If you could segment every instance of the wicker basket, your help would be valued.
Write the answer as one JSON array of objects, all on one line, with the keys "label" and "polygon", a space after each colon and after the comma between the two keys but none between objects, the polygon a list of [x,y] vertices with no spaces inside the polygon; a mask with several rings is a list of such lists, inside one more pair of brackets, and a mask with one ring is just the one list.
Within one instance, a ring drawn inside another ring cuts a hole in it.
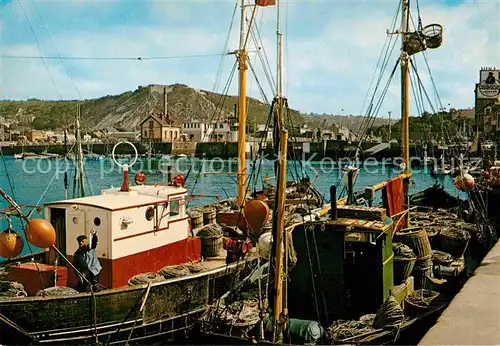
[{"label": "wicker basket", "polygon": [[[431,290],[425,289],[421,289],[415,291],[405,298],[405,307],[404,311],[406,316],[412,317],[416,317],[427,312],[430,309],[437,306],[433,303],[439,295],[439,293]],[[422,299],[429,302],[427,303],[415,301],[414,297],[419,297],[420,296],[424,298]]]},{"label": "wicker basket", "polygon": [[394,285],[398,285],[405,282],[411,274],[417,257],[407,258],[409,257],[394,257],[393,263],[394,281]]},{"label": "wicker basket", "polygon": [[215,257],[219,256],[222,246],[222,236],[211,236],[213,237],[208,237],[200,238],[201,242],[201,251],[203,256],[206,257]]},{"label": "wicker basket", "polygon": [[395,234],[394,241],[400,242],[409,246],[414,252],[417,257],[420,258],[432,255],[431,247],[427,233],[424,228],[420,228],[414,229],[408,229],[407,231],[403,230]]}]

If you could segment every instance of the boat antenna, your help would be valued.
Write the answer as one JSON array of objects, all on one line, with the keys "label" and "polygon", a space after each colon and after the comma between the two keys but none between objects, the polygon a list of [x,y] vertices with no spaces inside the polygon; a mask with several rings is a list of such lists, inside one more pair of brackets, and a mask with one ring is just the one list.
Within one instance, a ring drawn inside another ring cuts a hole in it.
[{"label": "boat antenna", "polygon": [[84,174],[84,162],[82,146],[81,142],[80,123],[80,115],[81,107],[80,102],[77,102],[76,130],[77,151],[78,169],[78,178],[80,186],[81,192],[81,197],[85,197]]},{"label": "boat antenna", "polygon": [[[68,158],[67,141],[67,130],[65,127],[64,132],[64,157],[65,163]],[[68,178],[67,169],[65,169],[64,174],[64,181],[65,197],[66,201],[68,198]]]}]

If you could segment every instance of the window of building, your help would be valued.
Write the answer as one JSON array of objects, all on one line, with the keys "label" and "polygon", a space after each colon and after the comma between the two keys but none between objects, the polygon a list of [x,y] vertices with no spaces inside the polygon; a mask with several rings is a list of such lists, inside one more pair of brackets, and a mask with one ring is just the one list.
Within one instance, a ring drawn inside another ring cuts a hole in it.
[{"label": "window of building", "polygon": [[96,226],[100,226],[101,224],[101,219],[99,217],[95,217],[94,220],[94,225]]},{"label": "window of building", "polygon": [[154,123],[151,119],[151,121],[149,121],[149,127],[154,127]]},{"label": "window of building", "polygon": [[179,215],[179,200],[174,200],[170,202],[170,216],[175,216]]},{"label": "window of building", "polygon": [[144,137],[147,137],[148,135],[148,131],[146,130],[144,130]]}]

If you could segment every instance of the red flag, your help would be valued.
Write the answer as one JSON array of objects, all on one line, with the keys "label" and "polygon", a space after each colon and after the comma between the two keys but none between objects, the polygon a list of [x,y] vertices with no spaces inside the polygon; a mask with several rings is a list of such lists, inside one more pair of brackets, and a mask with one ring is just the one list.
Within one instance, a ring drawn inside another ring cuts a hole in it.
[{"label": "red flag", "polygon": [[259,6],[269,6],[274,5],[276,4],[276,0],[255,0],[255,4]]}]

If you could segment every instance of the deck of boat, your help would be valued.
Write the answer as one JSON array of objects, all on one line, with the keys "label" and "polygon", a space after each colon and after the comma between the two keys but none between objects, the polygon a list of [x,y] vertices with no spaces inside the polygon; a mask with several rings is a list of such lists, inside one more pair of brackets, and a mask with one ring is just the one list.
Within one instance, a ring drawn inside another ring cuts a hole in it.
[{"label": "deck of boat", "polygon": [[440,317],[437,322],[420,341],[419,345],[500,345],[500,240],[490,251],[473,274]]}]

